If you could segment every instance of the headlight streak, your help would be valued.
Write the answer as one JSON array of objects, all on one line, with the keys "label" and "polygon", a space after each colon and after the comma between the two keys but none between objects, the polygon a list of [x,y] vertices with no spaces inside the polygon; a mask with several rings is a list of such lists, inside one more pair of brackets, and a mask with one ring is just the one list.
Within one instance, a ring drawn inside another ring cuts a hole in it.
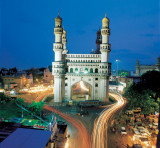
[{"label": "headlight streak", "polygon": [[[47,106],[43,107],[46,109],[54,112],[57,114],[58,114],[74,127],[75,127],[77,132],[77,136],[73,139],[76,141],[71,143],[70,140],[66,142],[65,148],[103,148],[107,148],[107,131],[108,121],[111,116],[114,113],[123,106],[125,105],[126,101],[118,94],[110,93],[110,97],[111,96],[115,98],[117,102],[113,104],[106,107],[99,115],[94,122],[94,125],[91,140],[86,128],[81,121],[75,118],[65,114],[51,107]],[[83,82],[81,85],[82,85],[83,88]],[[84,88],[86,89],[85,86]]]},{"label": "headlight streak", "polygon": [[110,93],[110,95],[116,99],[118,101],[112,105],[111,105],[109,109],[107,108],[104,109],[101,113],[97,119],[96,121],[95,119],[94,126],[92,134],[92,148],[107,148],[107,129],[108,123],[107,123],[112,114],[116,112],[119,109],[125,104],[125,102],[121,95],[119,94]]}]

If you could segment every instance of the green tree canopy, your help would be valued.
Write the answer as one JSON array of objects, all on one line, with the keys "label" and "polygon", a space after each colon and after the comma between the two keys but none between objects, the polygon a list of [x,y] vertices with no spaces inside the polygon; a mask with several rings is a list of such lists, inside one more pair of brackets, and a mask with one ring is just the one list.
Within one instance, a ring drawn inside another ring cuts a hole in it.
[{"label": "green tree canopy", "polygon": [[44,103],[45,102],[39,101],[41,102],[37,102],[33,101],[32,104],[28,105],[28,110],[29,110],[33,113],[39,115],[41,110],[42,110]]},{"label": "green tree canopy", "polygon": [[3,103],[4,104],[9,101],[11,100],[11,98],[7,96],[3,93],[0,93],[0,104]]},{"label": "green tree canopy", "polygon": [[160,72],[156,71],[150,71],[141,76],[140,81],[139,83],[134,83],[127,88],[126,89],[124,96],[126,96],[128,99],[128,108],[130,109],[138,107],[142,108],[143,113],[146,114],[154,113],[154,111],[158,111],[160,99]]},{"label": "green tree canopy", "polygon": [[128,72],[122,72],[118,75],[121,77],[125,77],[128,76]]},{"label": "green tree canopy", "polygon": [[16,100],[19,105],[24,106],[24,99],[20,98],[17,98]]}]

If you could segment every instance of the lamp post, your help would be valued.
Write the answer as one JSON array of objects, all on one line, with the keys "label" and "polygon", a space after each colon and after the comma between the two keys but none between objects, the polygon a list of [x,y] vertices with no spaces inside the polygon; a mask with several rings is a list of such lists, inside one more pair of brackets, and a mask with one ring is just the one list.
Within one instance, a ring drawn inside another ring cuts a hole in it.
[{"label": "lamp post", "polygon": [[117,65],[117,84],[118,82],[118,62],[121,60],[116,59]]}]

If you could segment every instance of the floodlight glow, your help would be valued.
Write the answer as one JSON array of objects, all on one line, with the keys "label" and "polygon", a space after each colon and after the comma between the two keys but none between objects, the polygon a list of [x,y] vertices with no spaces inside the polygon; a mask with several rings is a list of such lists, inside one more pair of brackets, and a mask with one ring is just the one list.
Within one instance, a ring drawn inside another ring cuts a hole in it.
[{"label": "floodlight glow", "polygon": [[89,91],[89,89],[85,87],[84,82],[82,81],[80,81],[80,84],[81,88],[87,91]]},{"label": "floodlight glow", "polygon": [[15,95],[15,91],[13,90],[11,91],[10,92],[11,95]]},{"label": "floodlight glow", "polygon": [[65,148],[68,148],[69,146],[68,139],[67,142],[65,144]]},{"label": "floodlight glow", "polygon": [[4,93],[6,91],[4,89],[0,89],[0,92]]}]

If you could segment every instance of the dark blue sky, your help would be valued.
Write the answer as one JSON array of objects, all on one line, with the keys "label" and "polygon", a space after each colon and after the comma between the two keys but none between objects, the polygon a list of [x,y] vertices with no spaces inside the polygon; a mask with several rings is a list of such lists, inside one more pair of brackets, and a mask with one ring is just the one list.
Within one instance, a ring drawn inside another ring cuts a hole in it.
[{"label": "dark blue sky", "polygon": [[52,64],[51,63],[54,59],[53,45],[54,39],[53,28],[54,30],[54,20],[60,10],[60,15],[63,19],[63,24],[67,32],[67,41],[68,39],[67,48],[70,53],[90,53],[91,49],[96,49],[95,39],[96,41],[96,32],[101,24],[106,11],[110,21],[111,34],[110,39],[111,46],[110,61],[112,64],[112,69],[116,69],[115,59],[120,59],[119,68],[133,70],[137,59],[139,59],[142,64],[156,64],[156,59],[160,54],[160,4],[159,0],[113,0],[115,1],[107,0],[60,0],[62,1],[54,0],[1,0],[0,3],[0,25],[1,28],[0,33],[0,67],[5,67],[9,68],[15,66],[21,69],[24,69],[32,67],[45,67]]}]

